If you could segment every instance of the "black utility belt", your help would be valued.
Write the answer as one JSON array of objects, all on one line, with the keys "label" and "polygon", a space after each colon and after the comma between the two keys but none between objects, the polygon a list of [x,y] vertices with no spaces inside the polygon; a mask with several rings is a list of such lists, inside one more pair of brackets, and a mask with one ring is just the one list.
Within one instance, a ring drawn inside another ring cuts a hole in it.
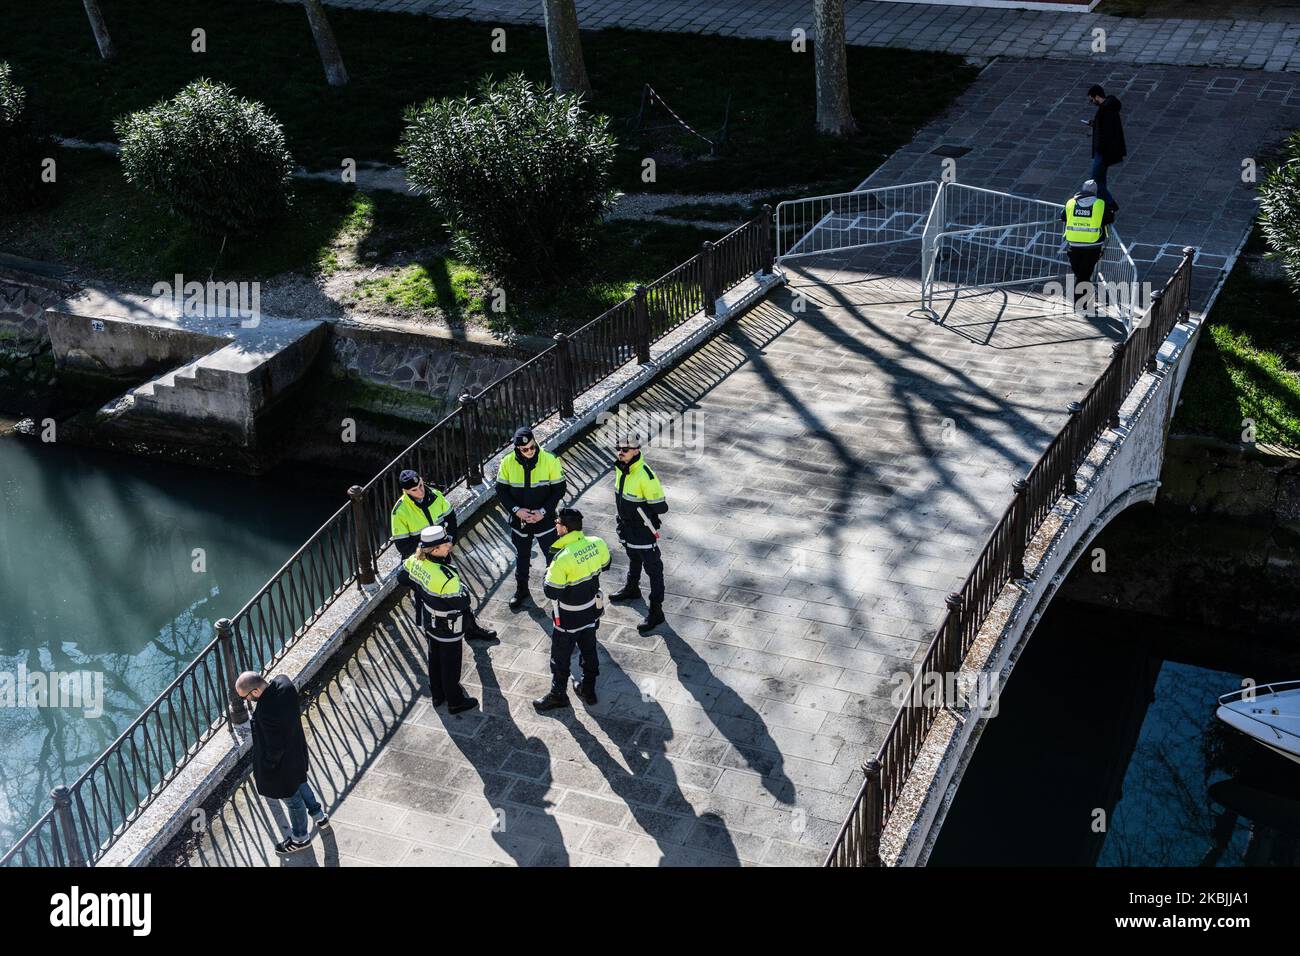
[{"label": "black utility belt", "polygon": [[657,539],[652,539],[649,541],[631,541],[623,538],[619,538],[619,544],[625,548],[641,550],[648,550],[656,548],[660,545]]},{"label": "black utility belt", "polygon": [[425,628],[428,634],[435,637],[442,636],[452,639],[457,639],[464,633],[464,615],[459,613],[453,617],[426,610],[427,622],[440,622],[442,626],[431,626],[431,623],[427,623]]}]

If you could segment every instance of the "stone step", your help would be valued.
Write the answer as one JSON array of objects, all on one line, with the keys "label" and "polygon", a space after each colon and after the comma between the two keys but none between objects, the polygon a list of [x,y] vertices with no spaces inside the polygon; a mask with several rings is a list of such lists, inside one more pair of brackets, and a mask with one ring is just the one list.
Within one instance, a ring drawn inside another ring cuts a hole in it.
[{"label": "stone step", "polygon": [[181,316],[160,315],[151,302],[123,296],[110,301],[103,293],[80,297],[75,308],[49,313],[56,354],[69,364],[126,374],[146,360],[155,367],[163,362],[173,366],[102,407],[99,421],[130,429],[138,426],[144,432],[161,423],[195,429],[194,434],[231,435],[249,445],[253,440],[258,416],[298,381],[317,353],[328,329],[325,321],[261,316],[249,325],[235,315]]},{"label": "stone step", "polygon": [[167,371],[132,390],[131,394],[136,398],[149,398],[154,396],[161,390],[166,390],[194,382],[197,375],[197,367],[209,356],[203,356],[178,367]]}]

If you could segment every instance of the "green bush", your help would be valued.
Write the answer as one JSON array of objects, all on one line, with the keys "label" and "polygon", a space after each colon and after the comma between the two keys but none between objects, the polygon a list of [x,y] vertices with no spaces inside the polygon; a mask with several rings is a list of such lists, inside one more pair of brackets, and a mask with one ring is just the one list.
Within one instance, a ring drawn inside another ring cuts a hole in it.
[{"label": "green bush", "polygon": [[32,119],[24,88],[15,81],[8,63],[0,62],[0,213],[14,212],[34,207],[42,202],[49,193],[48,184],[41,182],[42,162],[51,155],[53,143],[49,137],[37,129]]},{"label": "green bush", "polygon": [[408,108],[399,152],[410,183],[428,196],[449,227],[457,254],[522,298],[557,284],[577,271],[583,254],[614,195],[609,185],[616,144],[605,117],[583,111],[577,94],[560,94],[517,75],[498,82],[484,77],[475,97],[428,102]]},{"label": "green bush", "polygon": [[118,119],[114,125],[122,147],[120,157],[126,181],[166,201],[172,212],[183,217],[202,233],[242,235],[252,233],[281,216],[291,204],[290,185],[295,166],[286,145],[283,126],[262,104],[239,97],[229,85],[198,78],[173,98]]},{"label": "green bush", "polygon": [[1287,140],[1284,159],[1265,177],[1260,189],[1260,226],[1268,246],[1278,258],[1293,288],[1300,294],[1300,129],[1292,133]]}]

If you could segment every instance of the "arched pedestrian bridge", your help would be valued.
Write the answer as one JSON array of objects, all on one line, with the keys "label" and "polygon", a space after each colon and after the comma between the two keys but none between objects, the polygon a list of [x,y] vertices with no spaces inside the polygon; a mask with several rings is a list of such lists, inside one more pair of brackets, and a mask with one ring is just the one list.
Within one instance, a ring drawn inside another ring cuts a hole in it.
[{"label": "arched pedestrian bridge", "polygon": [[[312,682],[305,722],[313,754],[312,780],[336,824],[291,864],[794,864],[920,863],[980,729],[979,690],[986,676],[1004,678],[1061,576],[1113,514],[1156,493],[1165,432],[1202,314],[1248,232],[1253,194],[1238,181],[1242,145],[1271,141],[1298,115],[1247,76],[1222,95],[1221,78],[1159,67],[1105,79],[1169,122],[1133,126],[1120,227],[1137,282],[1168,291],[1145,324],[1115,309],[1081,317],[1040,294],[1053,268],[1021,273],[1055,256],[1044,200],[1063,201],[1087,160],[1066,89],[1086,88],[1092,64],[995,64],[953,109],[886,162],[866,187],[935,182],[935,194],[912,209],[869,189],[780,233],[762,221],[740,229],[451,415],[334,516],[69,791],[3,862],[267,864],[284,825],[238,768],[247,735],[231,728],[227,676],[244,666],[271,666]],[[646,450],[667,487],[668,626],[643,637],[634,628],[641,609],[612,608],[602,628],[601,704],[540,718],[529,704],[548,684],[546,624],[540,613],[509,613],[511,547],[478,481],[521,418],[561,445],[576,504],[612,540],[609,437],[593,420],[619,402],[648,422],[674,423]],[[429,708],[422,647],[406,601],[384,591],[395,562],[390,549],[377,554],[378,590],[358,590],[403,466],[458,483],[453,500],[474,510],[460,559],[501,641],[470,647],[464,680],[483,710],[453,717]],[[927,237],[945,145],[978,144],[961,162],[962,178],[1022,196],[1021,214],[989,220],[1005,202],[972,219],[960,202]],[[782,284],[772,284],[773,235],[784,253],[847,210],[847,237],[781,262]],[[1017,145],[996,129],[1006,105],[1042,118]],[[936,701],[923,678],[961,669],[960,696]]]},{"label": "arched pedestrian bridge", "polygon": [[[991,556],[986,543],[1015,500],[1012,484],[1056,448],[1015,521],[1025,544],[1043,518],[1056,521],[1072,455],[1124,439],[1101,474],[1124,474],[1093,494],[1103,512],[1149,494],[1158,473],[1171,374],[1141,379],[1165,398],[1144,400],[1115,433],[1104,428],[1122,384],[1144,368],[1151,335],[1139,330],[1129,352],[1115,350],[1128,331],[1120,316],[1078,316],[1022,286],[954,295],[938,309],[922,309],[920,275],[909,274],[902,245],[818,253],[781,263],[786,281],[623,405],[623,418],[664,427],[646,453],[663,478],[671,506],[665,533],[669,625],[646,637],[634,630],[641,608],[610,610],[601,631],[600,705],[539,717],[529,703],[549,685],[546,616],[509,611],[511,544],[494,508],[480,511],[458,552],[500,643],[469,646],[465,686],[483,703],[481,712],[451,717],[429,707],[423,652],[407,601],[390,601],[366,619],[347,658],[330,671],[306,716],[315,763],[313,779],[335,818],[334,833],[300,862],[324,864],[821,864],[834,846],[843,862],[867,861],[887,809],[897,830],[904,805],[931,808],[903,785],[937,712],[926,704],[898,709],[919,663],[943,671],[979,630],[973,615],[991,604],[1017,555],[1007,530]],[[246,778],[217,800],[208,832],[180,855],[190,865],[268,863],[280,825]],[[595,533],[613,540],[608,428],[583,432],[562,449],[572,491]],[[1031,547],[1024,561],[1037,590],[1064,564],[1057,557],[1092,533],[1093,498],[1046,561]],[[863,762],[883,749],[887,765],[863,800]],[[956,618],[947,601],[964,586],[979,606]],[[907,831],[885,854],[912,852]],[[626,566],[619,555],[608,579],[612,587]]]}]

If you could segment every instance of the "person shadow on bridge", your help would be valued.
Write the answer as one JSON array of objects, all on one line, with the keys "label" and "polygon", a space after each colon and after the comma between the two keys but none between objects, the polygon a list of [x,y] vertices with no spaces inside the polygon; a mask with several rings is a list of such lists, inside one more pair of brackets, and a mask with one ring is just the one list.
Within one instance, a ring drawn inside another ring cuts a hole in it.
[{"label": "person shadow on bridge", "polygon": [[[488,645],[466,643],[474,659],[466,664],[465,678],[474,673],[481,688],[479,696],[483,721],[477,732],[469,736],[451,735],[452,744],[470,763],[483,781],[483,795],[492,808],[491,830],[494,841],[519,865],[568,866],[569,856],[559,824],[547,810],[553,805],[547,796],[553,783],[551,753],[544,740],[524,732],[511,713],[511,700],[506,697],[492,664]],[[530,608],[529,618],[545,620],[541,612]],[[515,705],[532,709],[527,700]]]},{"label": "person shadow on bridge", "polygon": [[[617,748],[627,770],[575,714],[563,720],[592,766],[599,769],[613,793],[624,801],[639,828],[655,840],[661,854],[659,866],[741,866],[736,846],[723,818],[711,811],[698,813],[682,791],[674,766],[667,758],[666,742],[674,737],[670,719],[649,685],[638,685],[609,655],[604,645],[598,645],[601,674],[598,684],[599,703],[585,712]],[[624,707],[628,695],[638,696],[641,704]]]},{"label": "person shadow on bridge", "polygon": [[795,786],[785,773],[782,754],[759,713],[728,684],[714,675],[710,666],[668,622],[657,629],[676,667],[679,681],[691,692],[748,768],[761,776],[763,787],[783,805],[795,804]]}]

